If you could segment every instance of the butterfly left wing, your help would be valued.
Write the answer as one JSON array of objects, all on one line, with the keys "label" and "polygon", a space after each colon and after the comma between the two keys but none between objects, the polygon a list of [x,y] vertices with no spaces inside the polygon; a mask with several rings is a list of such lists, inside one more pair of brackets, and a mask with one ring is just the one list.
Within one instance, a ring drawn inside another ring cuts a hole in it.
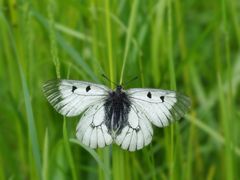
[{"label": "butterfly left wing", "polygon": [[70,116],[75,116],[80,114],[85,110],[92,104],[93,104],[104,101],[104,100],[108,95],[108,93],[109,89],[105,86],[88,82],[72,80],[64,80],[58,79],[60,80],[51,80],[44,84],[43,89],[44,93],[48,100],[55,109],[60,113],[65,116],[72,117]]},{"label": "butterfly left wing", "polygon": [[191,102],[189,98],[181,94],[174,91],[155,89],[133,88],[135,89],[130,89],[126,91],[130,100],[133,105],[135,105],[138,110],[143,112],[149,121],[153,123],[155,125],[159,127],[163,127],[167,126],[172,122],[179,119],[184,116],[185,113],[189,110],[191,103]]}]

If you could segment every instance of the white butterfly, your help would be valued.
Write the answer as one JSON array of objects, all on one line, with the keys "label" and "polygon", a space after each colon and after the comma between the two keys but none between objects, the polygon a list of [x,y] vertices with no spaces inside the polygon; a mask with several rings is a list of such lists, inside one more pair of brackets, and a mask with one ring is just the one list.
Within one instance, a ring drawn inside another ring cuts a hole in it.
[{"label": "white butterfly", "polygon": [[43,88],[46,96],[48,100],[58,112],[65,116],[69,117],[76,116],[82,113],[82,115],[76,129],[76,135],[81,143],[92,148],[103,147],[112,143],[113,141],[122,148],[131,151],[139,150],[151,142],[153,134],[152,124],[153,124],[159,127],[165,127],[175,120],[177,120],[184,116],[190,107],[191,102],[189,98],[181,94],[171,91],[156,89],[134,88],[135,89],[123,90],[123,86],[117,86],[115,90],[112,90],[105,86],[88,82],[72,80],[53,80],[46,83]]}]

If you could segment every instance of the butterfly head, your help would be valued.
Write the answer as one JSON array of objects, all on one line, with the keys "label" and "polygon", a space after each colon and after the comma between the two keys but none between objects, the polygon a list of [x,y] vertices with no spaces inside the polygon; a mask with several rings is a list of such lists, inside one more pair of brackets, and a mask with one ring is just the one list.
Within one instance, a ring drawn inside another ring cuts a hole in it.
[{"label": "butterfly head", "polygon": [[120,93],[122,91],[123,87],[121,85],[117,85],[116,88],[116,92]]}]

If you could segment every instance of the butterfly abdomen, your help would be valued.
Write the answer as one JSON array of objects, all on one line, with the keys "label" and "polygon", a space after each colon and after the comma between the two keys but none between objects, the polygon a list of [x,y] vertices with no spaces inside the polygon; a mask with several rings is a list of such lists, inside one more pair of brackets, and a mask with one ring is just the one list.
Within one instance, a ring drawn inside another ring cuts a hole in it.
[{"label": "butterfly abdomen", "polygon": [[114,134],[116,135],[120,134],[122,130],[128,123],[128,115],[130,110],[130,106],[131,104],[129,98],[128,98],[126,93],[122,91],[113,91],[111,92],[110,92],[108,97],[104,105],[105,113],[105,123],[108,129],[110,134]]}]

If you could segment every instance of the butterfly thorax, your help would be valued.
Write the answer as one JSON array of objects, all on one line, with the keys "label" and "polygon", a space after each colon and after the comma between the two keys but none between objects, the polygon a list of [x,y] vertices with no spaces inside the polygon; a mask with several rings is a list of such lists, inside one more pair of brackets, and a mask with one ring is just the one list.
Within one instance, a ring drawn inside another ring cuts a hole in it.
[{"label": "butterfly thorax", "polygon": [[104,105],[105,109],[105,123],[108,128],[109,132],[114,135],[115,134],[116,135],[120,134],[123,128],[127,125],[128,121],[128,115],[130,110],[130,106],[131,104],[129,99],[126,93],[122,90],[122,86],[117,86],[116,90],[114,91],[109,92],[109,95]]}]

